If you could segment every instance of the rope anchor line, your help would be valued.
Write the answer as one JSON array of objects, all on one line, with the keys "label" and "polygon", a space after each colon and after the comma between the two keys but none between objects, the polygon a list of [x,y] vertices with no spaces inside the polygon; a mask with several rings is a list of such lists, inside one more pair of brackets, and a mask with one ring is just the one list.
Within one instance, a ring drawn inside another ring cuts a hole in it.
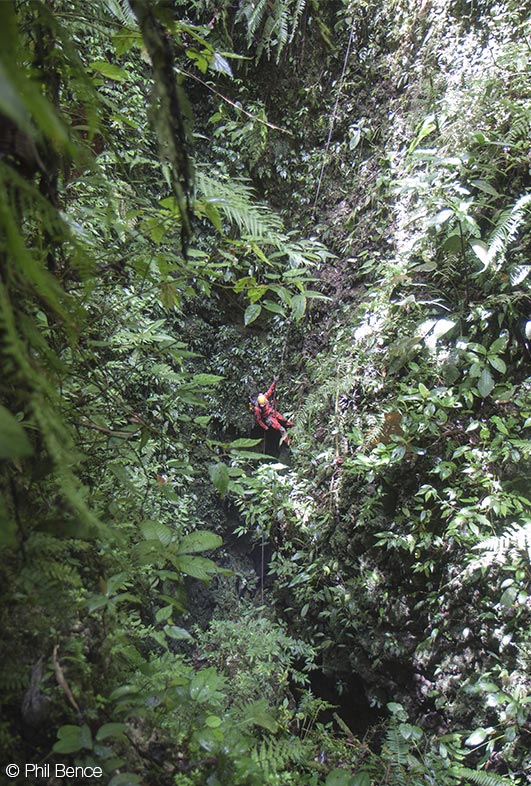
[{"label": "rope anchor line", "polygon": [[342,92],[346,72],[347,64],[354,36],[354,20],[351,27],[348,42],[344,58],[342,71],[339,82],[339,87],[335,103],[333,112],[331,116],[330,125],[323,154],[323,158],[320,170],[317,187],[312,209],[312,219],[315,219],[315,213],[321,188],[324,172],[326,166],[329,149],[337,115],[338,107]]}]

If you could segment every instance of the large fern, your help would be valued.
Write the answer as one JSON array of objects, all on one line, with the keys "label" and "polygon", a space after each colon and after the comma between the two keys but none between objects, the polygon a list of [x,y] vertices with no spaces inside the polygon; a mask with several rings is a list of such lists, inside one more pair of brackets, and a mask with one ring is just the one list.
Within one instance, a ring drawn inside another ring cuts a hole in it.
[{"label": "large fern", "polygon": [[490,266],[494,263],[502,264],[505,259],[508,247],[515,238],[520,228],[524,222],[531,203],[531,194],[525,194],[518,199],[512,207],[501,213],[495,227],[490,236],[487,250],[484,262],[486,268]]},{"label": "large fern", "polygon": [[474,550],[482,552],[481,557],[471,561],[467,567],[467,573],[471,573],[476,570],[485,569],[495,562],[502,563],[506,562],[511,552],[525,552],[530,564],[531,564],[531,521],[519,524],[513,523],[507,527],[500,536],[492,536],[482,541],[474,546]]},{"label": "large fern", "polygon": [[296,737],[286,738],[277,738],[271,736],[264,740],[253,749],[251,757],[259,767],[266,784],[272,777],[276,783],[279,774],[286,770],[295,770],[299,772],[301,767],[311,758],[312,751],[311,745]]},{"label": "large fern", "polygon": [[452,773],[456,775],[457,777],[474,784],[477,786],[509,786],[513,781],[502,777],[496,774],[486,772],[479,770],[474,770],[464,767],[453,767]]},{"label": "large fern", "polygon": [[241,237],[262,246],[269,246],[275,249],[275,258],[286,257],[290,268],[297,268],[311,266],[332,256],[321,243],[313,239],[300,239],[294,240],[286,230],[281,217],[265,204],[257,201],[252,188],[242,179],[232,179],[198,166],[196,172],[196,184],[199,198],[224,217],[239,230]]},{"label": "large fern", "polygon": [[250,0],[242,0],[236,19],[246,24],[247,42],[249,46],[256,44],[258,59],[265,52],[269,59],[273,50],[276,50],[276,60],[278,61],[283,50],[293,40],[306,5],[306,0]]},{"label": "large fern", "polygon": [[275,214],[266,206],[255,201],[252,189],[246,182],[241,179],[236,180],[208,174],[204,169],[198,168],[196,177],[198,190],[206,200],[224,214],[228,220],[236,225],[242,234],[260,240],[265,241],[279,248],[283,248],[282,222],[279,216]]}]

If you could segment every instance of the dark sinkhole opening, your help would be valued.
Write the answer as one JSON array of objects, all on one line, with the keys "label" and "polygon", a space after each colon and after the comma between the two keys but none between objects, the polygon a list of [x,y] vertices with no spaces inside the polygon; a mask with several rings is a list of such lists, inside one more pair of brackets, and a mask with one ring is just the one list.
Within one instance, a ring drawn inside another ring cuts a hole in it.
[{"label": "dark sinkhole opening", "polygon": [[354,736],[362,738],[367,732],[385,716],[385,711],[378,707],[372,706],[368,700],[364,682],[360,676],[355,674],[331,674],[317,668],[309,674],[309,682],[312,693],[332,706],[322,711],[319,716],[319,720],[324,723],[333,722],[338,726],[338,718],[347,726]]}]

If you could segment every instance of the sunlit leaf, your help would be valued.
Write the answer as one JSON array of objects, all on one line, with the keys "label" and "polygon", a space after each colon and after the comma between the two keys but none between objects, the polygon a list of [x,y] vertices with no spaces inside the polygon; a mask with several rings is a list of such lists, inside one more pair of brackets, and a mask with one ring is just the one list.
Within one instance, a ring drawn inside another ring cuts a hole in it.
[{"label": "sunlit leaf", "polygon": [[121,82],[127,80],[129,76],[128,72],[116,65],[103,61],[93,61],[89,66],[91,69],[99,73],[106,78],[115,81],[119,81]]},{"label": "sunlit leaf", "polygon": [[306,308],[306,298],[303,294],[293,296],[291,304],[293,316],[296,321],[300,321],[304,315]]},{"label": "sunlit leaf", "polygon": [[484,742],[488,735],[486,729],[479,728],[474,731],[465,741],[465,745],[469,747],[475,747],[479,745]]},{"label": "sunlit leaf", "polygon": [[187,640],[189,641],[193,639],[192,635],[184,628],[173,625],[171,626],[166,626],[163,630],[165,635],[169,638],[175,640]]},{"label": "sunlit leaf", "polygon": [[213,484],[220,493],[221,494],[225,494],[227,490],[229,481],[229,475],[227,465],[222,462],[218,462],[218,463],[209,467],[209,474]]},{"label": "sunlit leaf", "polygon": [[257,319],[261,312],[262,308],[260,304],[256,303],[251,303],[246,309],[244,315],[244,323],[246,326],[250,324]]},{"label": "sunlit leaf", "polygon": [[478,381],[478,390],[482,398],[486,398],[490,394],[494,387],[495,383],[489,370],[485,367],[481,372]]},{"label": "sunlit leaf", "polygon": [[217,565],[211,560],[203,557],[191,556],[184,554],[176,557],[174,560],[175,567],[183,573],[191,577],[207,582],[211,580],[212,575],[219,572]]},{"label": "sunlit leaf", "polygon": [[215,71],[222,73],[230,77],[233,77],[232,70],[230,64],[226,58],[218,52],[214,52],[210,62],[210,68]]},{"label": "sunlit leaf", "polygon": [[198,530],[184,536],[180,541],[177,550],[177,554],[190,554],[218,548],[222,545],[222,538],[217,534],[207,530]]}]

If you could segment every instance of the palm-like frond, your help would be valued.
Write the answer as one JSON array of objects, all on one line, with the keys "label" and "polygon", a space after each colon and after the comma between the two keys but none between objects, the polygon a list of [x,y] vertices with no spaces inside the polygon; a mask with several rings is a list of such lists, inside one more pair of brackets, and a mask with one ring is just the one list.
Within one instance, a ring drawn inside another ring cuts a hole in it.
[{"label": "palm-like frond", "polygon": [[138,25],[136,17],[128,1],[129,0],[104,0],[104,4],[109,12],[125,27],[134,28],[138,28]]},{"label": "palm-like frond", "polygon": [[527,194],[520,197],[511,208],[505,211],[501,214],[493,231],[489,239],[488,249],[485,260],[485,267],[489,267],[492,263],[498,261],[503,262],[508,247],[511,241],[514,240],[521,226],[524,222],[531,203],[531,194]]},{"label": "palm-like frond", "polygon": [[272,50],[276,48],[276,55],[277,63],[283,48],[293,40],[306,5],[306,0],[275,0],[271,3],[266,0],[244,0],[241,4],[236,20],[245,22],[247,29],[247,39],[248,45],[256,44],[258,59],[264,51],[270,58]]},{"label": "palm-like frond", "polygon": [[459,767],[456,773],[457,776],[477,786],[508,786],[513,782],[498,775],[478,770],[474,770],[464,767]]},{"label": "palm-like frond", "polygon": [[506,562],[512,553],[525,553],[531,565],[531,521],[520,524],[513,523],[499,536],[492,536],[475,545],[474,550],[482,552],[481,556],[471,561],[466,568],[466,573],[470,574],[478,570],[483,570],[496,563],[501,564]]},{"label": "palm-like frond", "polygon": [[282,222],[279,216],[275,215],[266,205],[258,203],[254,200],[252,188],[241,179],[237,180],[213,176],[198,168],[196,178],[198,190],[207,201],[221,211],[230,222],[236,225],[243,235],[267,242],[281,249]]}]

